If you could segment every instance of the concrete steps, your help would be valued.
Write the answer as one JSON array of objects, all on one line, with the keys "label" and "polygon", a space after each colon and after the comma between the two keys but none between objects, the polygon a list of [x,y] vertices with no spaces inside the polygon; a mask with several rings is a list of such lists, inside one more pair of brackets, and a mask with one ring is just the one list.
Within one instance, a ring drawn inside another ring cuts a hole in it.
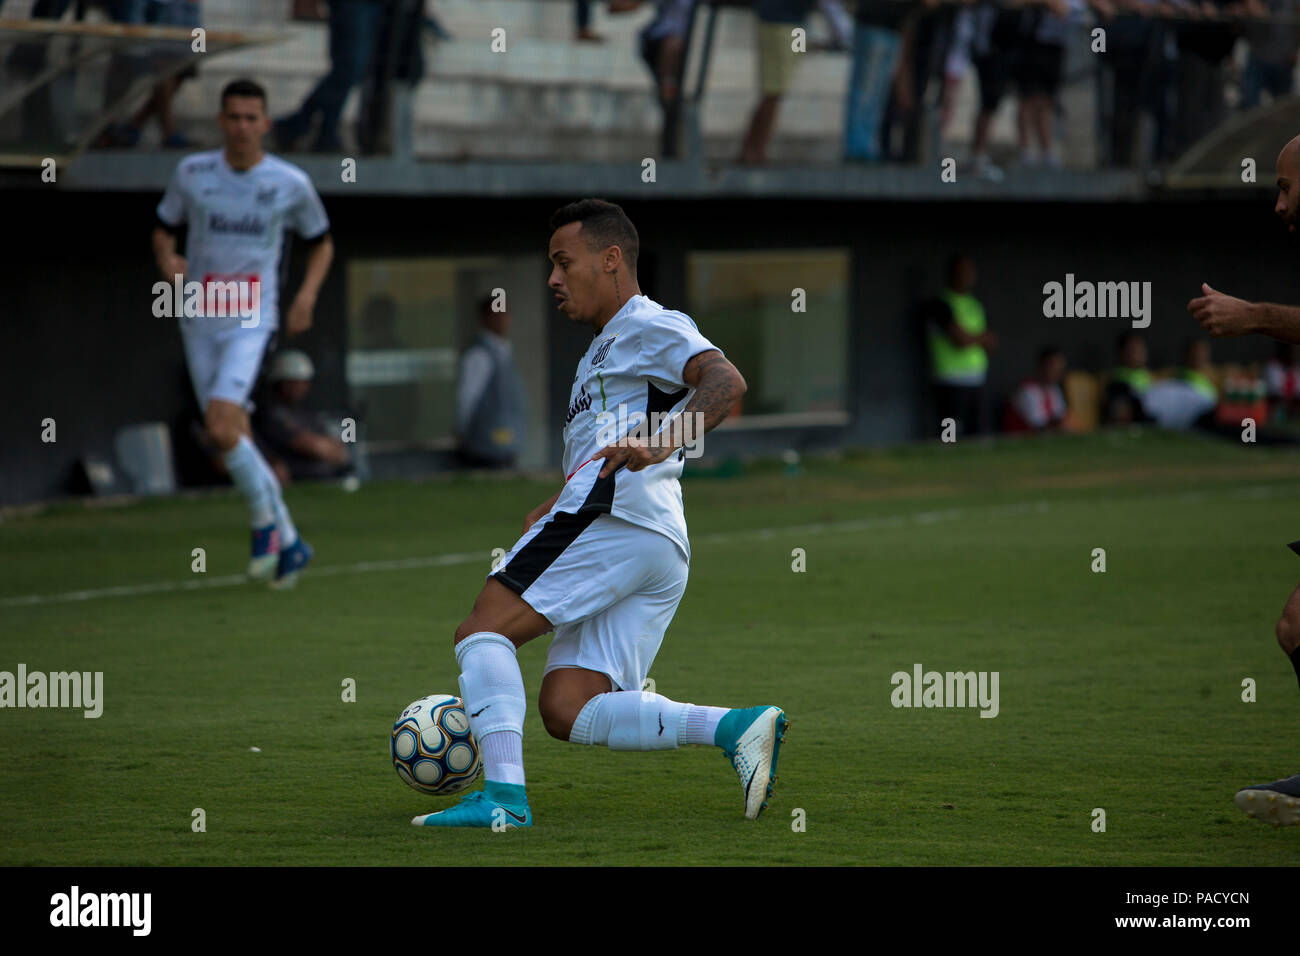
[{"label": "concrete steps", "polygon": [[[438,17],[455,39],[439,43],[425,33],[426,76],[414,96],[416,155],[429,158],[465,158],[633,160],[658,153],[659,109],[652,92],[649,71],[637,52],[636,35],[651,16],[650,5],[630,15],[609,17],[597,3],[594,26],[607,40],[601,44],[574,43],[571,4],[541,0],[438,0]],[[222,84],[235,76],[252,75],[267,86],[273,114],[280,115],[296,106],[328,68],[328,31],[325,24],[289,22],[268,14],[270,5],[246,0],[204,0],[205,19],[212,28],[273,30],[286,36],[283,42],[226,55],[202,67],[200,82],[187,85],[177,100],[177,115],[194,137],[211,140],[211,104]],[[719,17],[702,118],[706,154],[721,157],[734,155],[757,97],[757,54],[754,46],[755,20],[747,11],[727,10]],[[818,155],[832,161],[838,154],[848,59],[844,54],[812,53],[803,62],[784,104],[772,156],[787,160]],[[360,99],[354,93],[344,111],[344,140],[348,142]],[[491,52],[492,30],[505,28],[506,52]],[[815,17],[809,31],[815,39],[825,28]]]}]

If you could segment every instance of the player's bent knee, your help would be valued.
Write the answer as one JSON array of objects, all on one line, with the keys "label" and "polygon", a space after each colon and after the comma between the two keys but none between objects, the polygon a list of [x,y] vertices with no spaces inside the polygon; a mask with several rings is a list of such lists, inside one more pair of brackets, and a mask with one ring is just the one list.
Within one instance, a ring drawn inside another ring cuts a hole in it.
[{"label": "player's bent knee", "polygon": [[541,708],[541,714],[547,733],[555,739],[568,742],[577,714],[573,712],[557,708],[548,708],[544,703]]},{"label": "player's bent knee", "polygon": [[557,740],[568,741],[577,713],[570,703],[569,696],[557,682],[553,674],[548,674],[544,679],[538,695],[538,709],[547,733]]},{"label": "player's bent knee", "polygon": [[223,412],[210,410],[205,416],[205,429],[213,441],[223,450],[228,450],[238,444],[240,437],[242,433],[237,419]]},{"label": "player's bent knee", "polygon": [[1288,655],[1292,654],[1300,643],[1300,631],[1290,617],[1284,614],[1277,622],[1275,631],[1278,643],[1283,652]]},{"label": "player's bent knee", "polygon": [[456,629],[453,636],[453,646],[459,644],[471,634],[476,632],[472,626],[468,617]]}]

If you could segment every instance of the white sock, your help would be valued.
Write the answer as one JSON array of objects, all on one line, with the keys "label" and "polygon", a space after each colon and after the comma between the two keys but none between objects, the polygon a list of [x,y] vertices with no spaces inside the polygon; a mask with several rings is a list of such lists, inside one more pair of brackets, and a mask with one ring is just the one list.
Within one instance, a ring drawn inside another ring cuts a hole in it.
[{"label": "white sock", "polygon": [[679,742],[684,745],[688,744],[713,746],[718,724],[730,709],[720,707],[687,705],[688,709],[684,723],[679,730]]},{"label": "white sock", "polygon": [[490,632],[476,632],[456,645],[455,654],[462,671],[459,677],[459,684],[472,731],[479,744],[486,777],[489,781],[525,785],[522,751],[522,729],[527,706],[524,687],[514,645],[502,635]]},{"label": "white sock", "polygon": [[274,471],[254,443],[245,435],[240,442],[248,444],[260,468],[263,482],[271,498],[273,517],[279,536],[280,549],[284,549],[293,545],[298,539],[298,533],[283,498],[282,487]]},{"label": "white sock", "polygon": [[611,750],[644,751],[673,749],[686,744],[712,745],[717,725],[728,709],[674,702],[661,695],[642,692],[618,691],[598,695],[589,700],[576,719],[569,738],[572,743],[607,746]]},{"label": "white sock", "polygon": [[241,436],[240,441],[223,455],[223,461],[233,481],[249,504],[251,527],[260,528],[275,522],[275,511],[272,496],[263,476],[262,468],[267,467],[253,444],[245,437]]}]

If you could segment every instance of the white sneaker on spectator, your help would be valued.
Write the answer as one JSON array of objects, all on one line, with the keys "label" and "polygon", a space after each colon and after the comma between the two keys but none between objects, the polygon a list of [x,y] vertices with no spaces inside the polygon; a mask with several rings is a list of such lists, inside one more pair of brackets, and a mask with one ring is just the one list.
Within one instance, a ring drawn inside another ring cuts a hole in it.
[{"label": "white sneaker on spectator", "polygon": [[996,165],[984,154],[978,154],[973,157],[973,165],[975,176],[994,182],[1002,182],[1005,178],[1002,169]]}]

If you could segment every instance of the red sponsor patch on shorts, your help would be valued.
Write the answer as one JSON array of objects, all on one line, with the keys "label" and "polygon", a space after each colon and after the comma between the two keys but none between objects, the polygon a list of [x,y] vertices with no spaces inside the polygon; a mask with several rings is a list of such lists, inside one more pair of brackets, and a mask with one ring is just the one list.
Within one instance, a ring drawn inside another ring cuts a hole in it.
[{"label": "red sponsor patch on shorts", "polygon": [[223,316],[245,318],[258,315],[260,311],[260,276],[256,274],[218,274],[210,273],[204,275],[202,282],[204,291],[201,314],[212,317]]}]

